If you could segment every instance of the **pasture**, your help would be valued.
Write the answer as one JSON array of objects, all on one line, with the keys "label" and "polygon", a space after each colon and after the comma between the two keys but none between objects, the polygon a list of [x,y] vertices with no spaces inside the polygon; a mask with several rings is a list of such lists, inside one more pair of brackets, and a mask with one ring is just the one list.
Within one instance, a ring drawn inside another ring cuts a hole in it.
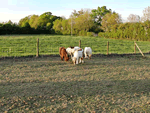
[{"label": "pasture", "polygon": [[[0,36],[0,57],[13,57],[28,56],[32,55],[35,56],[36,54],[36,50],[37,38],[39,38],[39,55],[46,55],[59,54],[58,49],[59,51],[59,47],[63,47],[62,46],[66,48],[70,46],[78,46],[79,44],[79,40],[81,40],[81,48],[87,47],[89,46],[92,48],[93,52],[93,54],[107,54],[107,43],[109,40],[109,51],[110,55],[112,53],[123,54],[134,53],[134,41],[130,40],[122,40],[108,39],[100,37],[93,37],[71,36],[51,35],[3,35],[5,36]],[[137,41],[137,43],[141,50],[145,53],[150,51],[150,42],[146,41]],[[139,52],[138,49],[136,50],[137,54]]]},{"label": "pasture", "polygon": [[0,112],[36,112],[62,112],[66,113],[71,112],[77,113],[82,112],[101,112],[105,113],[130,112],[149,112],[150,110],[150,55],[148,55],[144,58],[140,55],[128,55],[126,56],[93,56],[91,60],[84,59],[86,63],[77,65],[73,65],[71,61],[66,62],[60,60],[60,57],[55,57],[23,58],[19,58],[0,60]]}]

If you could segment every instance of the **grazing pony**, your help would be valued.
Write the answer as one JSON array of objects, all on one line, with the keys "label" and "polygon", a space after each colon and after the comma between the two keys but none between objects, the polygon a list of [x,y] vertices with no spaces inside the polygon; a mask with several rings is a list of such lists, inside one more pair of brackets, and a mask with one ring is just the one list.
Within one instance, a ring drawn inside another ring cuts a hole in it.
[{"label": "grazing pony", "polygon": [[80,49],[75,50],[74,55],[72,58],[73,64],[84,63],[83,58],[83,49],[80,48]]},{"label": "grazing pony", "polygon": [[70,57],[71,55],[71,59],[72,58],[74,51],[74,47],[68,47],[66,50],[67,53]]},{"label": "grazing pony", "polygon": [[71,47],[71,46],[66,49],[68,55],[71,56],[71,59],[74,53],[76,49],[77,50],[81,49],[81,48],[77,46],[73,47]]},{"label": "grazing pony", "polygon": [[70,60],[69,59],[68,55],[65,48],[64,47],[60,47],[59,50],[59,52],[62,62],[64,58],[65,62],[66,61]]},{"label": "grazing pony", "polygon": [[85,58],[88,58],[88,56],[90,60],[92,55],[92,51],[91,47],[85,47],[84,52]]}]

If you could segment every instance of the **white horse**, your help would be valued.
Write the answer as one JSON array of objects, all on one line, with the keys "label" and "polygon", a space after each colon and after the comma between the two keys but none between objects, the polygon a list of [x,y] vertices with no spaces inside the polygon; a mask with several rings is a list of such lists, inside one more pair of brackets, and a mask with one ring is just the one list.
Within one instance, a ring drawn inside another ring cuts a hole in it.
[{"label": "white horse", "polygon": [[[66,50],[68,55],[72,56],[71,57],[71,59],[74,53],[76,49],[77,50],[81,49],[80,47],[76,46],[74,47],[68,47]],[[82,50],[83,50],[84,49],[82,49]]]},{"label": "white horse", "polygon": [[73,55],[72,60],[74,64],[84,63],[83,58],[83,49],[78,49],[77,51],[76,49]]},{"label": "white horse", "polygon": [[92,51],[91,47],[86,47],[85,46],[84,51],[85,58],[88,58],[88,56],[90,60],[92,55]]}]

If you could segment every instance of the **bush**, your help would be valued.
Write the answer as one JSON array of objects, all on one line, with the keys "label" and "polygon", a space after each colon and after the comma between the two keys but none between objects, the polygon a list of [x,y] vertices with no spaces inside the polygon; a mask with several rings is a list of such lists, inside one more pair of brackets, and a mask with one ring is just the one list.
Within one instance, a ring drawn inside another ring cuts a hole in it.
[{"label": "bush", "polygon": [[99,32],[98,35],[100,37],[110,38],[119,39],[124,39],[137,40],[146,41],[150,40],[150,21],[143,23],[127,23],[123,24],[125,23],[120,24],[120,26],[115,30],[111,30],[111,32]]},{"label": "bush", "polygon": [[87,36],[87,32],[83,30],[79,32],[79,36]]},{"label": "bush", "polygon": [[105,37],[105,33],[103,32],[99,32],[98,35],[100,37]]},{"label": "bush", "polygon": [[94,36],[94,32],[87,32],[87,36],[91,37]]}]

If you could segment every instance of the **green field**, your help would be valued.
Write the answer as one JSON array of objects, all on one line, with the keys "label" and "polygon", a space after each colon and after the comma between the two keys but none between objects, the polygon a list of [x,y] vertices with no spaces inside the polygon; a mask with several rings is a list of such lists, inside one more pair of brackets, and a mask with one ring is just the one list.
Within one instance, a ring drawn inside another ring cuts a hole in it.
[{"label": "green field", "polygon": [[50,57],[28,58],[10,59],[0,60],[0,112],[19,113],[27,113],[25,112],[34,113],[41,112],[62,113],[79,113],[83,112],[102,113],[129,113],[133,112],[140,113],[148,113],[150,109],[150,55],[148,55],[143,59],[141,55],[139,56],[132,55],[130,56],[122,56],[124,57],[116,56],[111,57],[106,56],[96,57],[93,56],[91,60],[86,59],[84,64],[75,65],[70,61],[66,62],[64,61],[60,61],[60,57]]},{"label": "green field", "polygon": [[[138,54],[129,55],[128,53],[134,53],[134,41],[124,40],[120,40],[108,39],[97,37],[83,37],[51,35],[13,35],[9,36],[0,36],[0,113],[27,113],[25,112],[34,113],[48,112],[53,113],[79,113],[83,112],[90,113],[141,113],[148,113],[150,110],[150,54],[145,54],[145,57],[142,57],[142,55]],[[50,54],[59,54],[58,50],[60,46],[68,47],[69,46],[79,46],[79,40],[81,40],[81,47],[83,48],[87,46],[91,47],[93,51],[93,55],[91,60],[87,59],[84,59],[85,63],[77,65],[74,65],[71,60],[67,62],[60,60],[60,57],[54,56],[49,56]],[[36,55],[36,48],[37,38],[39,38],[40,50],[40,55],[48,55],[48,56],[34,57],[26,57],[4,58],[2,57],[17,56],[23,56]],[[150,42],[136,41],[141,50],[145,53],[150,51]],[[126,52],[128,55],[113,56],[101,55],[107,53],[107,44],[108,40],[110,46],[109,53],[125,54]],[[138,49],[135,51],[138,53]]]},{"label": "green field", "polygon": [[[81,47],[83,48],[89,46],[92,48],[93,52],[93,54],[107,54],[107,43],[109,40],[109,51],[110,55],[112,53],[123,54],[134,53],[134,41],[126,40],[121,40],[109,39],[97,37],[89,37],[75,36],[71,36],[51,35],[2,35],[4,36],[0,36],[0,57],[19,56],[23,56],[36,55],[36,52],[37,38],[39,38],[39,54],[41,55],[60,54],[58,53],[59,47],[61,47],[62,46],[66,48],[70,46],[79,46],[79,40],[81,40]],[[150,50],[150,42],[142,41],[137,41],[137,43],[142,51],[143,52],[149,52]],[[139,52],[137,48],[137,53]]]}]

